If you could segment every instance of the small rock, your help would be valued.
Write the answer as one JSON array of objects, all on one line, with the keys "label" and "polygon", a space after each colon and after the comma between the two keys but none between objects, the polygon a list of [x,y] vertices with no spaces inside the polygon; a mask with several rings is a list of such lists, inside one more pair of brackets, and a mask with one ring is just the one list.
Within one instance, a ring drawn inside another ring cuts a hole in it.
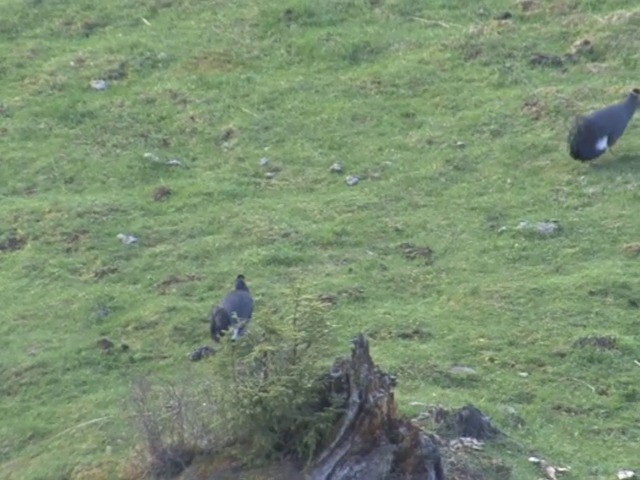
[{"label": "small rock", "polygon": [[461,141],[457,141],[455,144],[456,147],[460,149],[462,149],[466,147],[466,143]]},{"label": "small rock", "polygon": [[259,165],[262,167],[264,167],[268,165],[270,161],[270,158],[266,157],[262,157],[259,162]]},{"label": "small rock", "polygon": [[189,357],[191,361],[198,361],[214,354],[214,350],[210,347],[205,345],[206,346],[201,346],[189,354]]},{"label": "small rock", "polygon": [[590,55],[594,53],[594,47],[593,42],[589,39],[584,39],[578,40],[572,44],[571,49],[571,54],[578,55]]},{"label": "small rock", "polygon": [[451,367],[449,371],[453,374],[466,375],[476,375],[477,371],[474,369],[470,367],[466,366],[461,366],[457,365],[452,367]]},{"label": "small rock", "polygon": [[408,260],[424,259],[427,264],[433,263],[433,258],[434,252],[431,247],[427,246],[419,246],[408,242],[404,242],[397,246],[402,252],[404,257]]},{"label": "small rock", "polygon": [[265,173],[265,178],[270,179],[272,179],[276,177],[277,173],[278,172],[272,171],[270,171]]},{"label": "small rock", "polygon": [[342,173],[343,171],[343,167],[342,163],[338,162],[336,162],[330,166],[330,172],[335,173]]},{"label": "small rock", "polygon": [[128,245],[137,244],[139,240],[138,238],[132,235],[124,234],[121,233],[117,235],[117,238],[121,240],[121,241],[124,245]]},{"label": "small rock", "polygon": [[571,467],[557,467],[551,466],[546,468],[547,475],[551,475],[562,474],[567,473],[571,471]]},{"label": "small rock", "polygon": [[525,220],[520,222],[516,228],[516,230],[524,231],[529,232],[536,233],[541,236],[550,236],[555,234],[559,232],[561,228],[559,224],[556,220],[544,221],[536,223],[535,224],[527,220]]},{"label": "small rock", "polygon": [[92,80],[90,83],[91,88],[98,91],[103,91],[107,89],[108,88],[108,84],[105,80],[99,79],[95,80]]},{"label": "small rock", "polygon": [[523,428],[526,424],[525,420],[517,413],[516,409],[510,406],[505,406],[503,409],[505,413],[512,425],[518,428]]},{"label": "small rock", "polygon": [[360,177],[356,176],[352,176],[350,175],[346,177],[346,182],[348,186],[353,186],[357,185],[360,181]]},{"label": "small rock", "polygon": [[451,450],[468,449],[479,451],[483,450],[484,442],[470,437],[459,437],[454,439],[449,442],[449,446]]},{"label": "small rock", "polygon": [[561,467],[553,466],[543,459],[535,457],[529,457],[528,461],[539,466],[546,478],[550,480],[557,480],[557,474],[562,474],[567,473],[572,469],[569,467]]},{"label": "small rock", "polygon": [[540,222],[536,225],[536,230],[539,234],[547,236],[552,234],[557,233],[560,227],[556,221],[546,221]]},{"label": "small rock", "polygon": [[618,480],[624,480],[637,478],[635,472],[631,470],[625,469],[618,471],[617,476]]},{"label": "small rock", "polygon": [[144,158],[154,162],[160,162],[160,161],[159,157],[155,154],[150,152],[146,152],[143,156]]}]

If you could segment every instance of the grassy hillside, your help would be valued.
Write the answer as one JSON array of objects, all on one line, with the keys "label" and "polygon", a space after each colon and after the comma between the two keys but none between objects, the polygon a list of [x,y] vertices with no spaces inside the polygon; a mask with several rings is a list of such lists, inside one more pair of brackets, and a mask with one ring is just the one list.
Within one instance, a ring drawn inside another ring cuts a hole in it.
[{"label": "grassy hillside", "polygon": [[[638,272],[640,157],[640,124],[637,118],[614,150],[592,166],[570,160],[565,141],[572,116],[620,100],[638,83],[640,8],[631,0],[436,1],[404,0],[210,0],[76,1],[0,0],[0,297],[4,319],[0,327],[0,471],[10,479],[117,478],[137,441],[127,405],[133,377],[174,379],[214,375],[207,362],[189,363],[186,354],[208,340],[207,311],[231,286],[236,273],[245,273],[257,301],[254,322],[290,310],[296,285],[307,295],[335,294],[339,302],[326,314],[336,337],[335,353],[347,352],[349,339],[360,330],[370,335],[374,360],[399,377],[398,398],[404,412],[417,413],[411,402],[459,406],[470,401],[494,418],[496,424],[531,452],[573,469],[566,479],[609,479],[622,467],[639,468],[637,446],[640,440],[639,331],[640,279]],[[513,469],[513,479],[538,478],[522,452],[496,451]],[[547,237],[516,228],[522,223],[554,219],[562,229]],[[105,356],[95,344],[103,335],[130,351]],[[588,336],[614,336],[607,349],[589,345]],[[477,374],[462,378],[449,371],[455,365],[471,366]],[[120,233],[139,236],[139,246],[125,246],[115,236]],[[107,80],[104,92],[90,88],[91,80]],[[347,187],[345,175],[362,176],[360,184]],[[344,165],[342,174],[329,171],[336,161]],[[526,422],[518,428],[512,420],[514,412]]]}]

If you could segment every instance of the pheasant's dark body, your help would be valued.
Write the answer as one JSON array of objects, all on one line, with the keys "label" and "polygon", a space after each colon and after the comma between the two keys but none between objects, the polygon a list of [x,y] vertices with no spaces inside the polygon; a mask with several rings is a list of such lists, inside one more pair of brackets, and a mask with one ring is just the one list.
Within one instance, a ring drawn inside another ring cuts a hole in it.
[{"label": "pheasant's dark body", "polygon": [[635,112],[640,94],[640,89],[634,89],[623,102],[608,106],[592,113],[587,116],[578,118],[572,128],[569,135],[569,151],[572,158],[582,161],[589,161],[597,158],[614,145],[623,134]]},{"label": "pheasant's dark body", "polygon": [[233,340],[243,335],[246,325],[252,317],[254,302],[243,275],[237,275],[235,286],[235,290],[231,291],[212,311],[211,317],[210,330],[212,338],[217,342],[229,328],[233,328]]}]

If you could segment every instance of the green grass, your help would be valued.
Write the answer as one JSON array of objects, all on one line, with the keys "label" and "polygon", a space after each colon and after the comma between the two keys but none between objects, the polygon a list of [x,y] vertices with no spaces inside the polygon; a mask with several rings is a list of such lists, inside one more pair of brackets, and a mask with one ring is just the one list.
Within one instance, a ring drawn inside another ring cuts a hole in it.
[{"label": "green grass", "polygon": [[[573,470],[566,478],[606,479],[623,467],[638,467],[637,443],[640,439],[638,343],[639,260],[623,253],[623,245],[639,241],[637,208],[640,165],[640,128],[636,120],[611,154],[589,167],[569,159],[565,136],[573,115],[619,100],[637,84],[640,12],[633,0],[540,1],[527,13],[512,1],[335,0],[235,1],[146,0],[141,2],[0,1],[0,245],[17,238],[22,248],[0,251],[0,296],[4,319],[0,327],[0,471],[12,479],[117,478],[137,441],[126,404],[135,375],[168,378],[207,374],[208,363],[190,364],[185,354],[208,340],[207,313],[241,271],[247,276],[257,301],[255,320],[280,313],[298,283],[309,296],[360,287],[362,295],[344,295],[327,315],[338,339],[334,352],[343,354],[356,331],[375,333],[371,352],[380,366],[399,375],[397,397],[403,411],[413,414],[412,401],[458,406],[472,401],[527,450]],[[565,55],[576,40],[591,39],[595,51],[561,67],[531,65],[533,54]],[[536,238],[514,229],[521,221],[559,220],[563,231],[551,238]],[[513,467],[513,479],[538,478],[523,453],[497,448],[496,454]],[[575,340],[590,335],[614,335],[619,343],[613,351],[573,347]],[[399,245],[406,242],[433,248],[433,263],[405,258]],[[127,354],[102,355],[95,344],[102,335],[132,348]],[[478,377],[461,380],[447,373],[455,363],[475,368]],[[394,334],[417,326],[431,334],[420,340],[399,340]],[[505,408],[512,407],[527,423],[520,430],[509,426]],[[139,235],[140,247],[124,247],[115,237],[121,232]],[[169,167],[144,157],[148,151],[164,161],[178,157],[188,168]],[[153,201],[153,191],[164,184],[174,192],[166,201]],[[107,91],[92,91],[90,80],[111,77]],[[367,176],[358,186],[347,187],[343,177],[349,173]],[[328,172],[335,161],[345,164],[343,175]],[[515,15],[509,22],[493,19],[507,9]],[[171,274],[187,280],[163,288]]]}]

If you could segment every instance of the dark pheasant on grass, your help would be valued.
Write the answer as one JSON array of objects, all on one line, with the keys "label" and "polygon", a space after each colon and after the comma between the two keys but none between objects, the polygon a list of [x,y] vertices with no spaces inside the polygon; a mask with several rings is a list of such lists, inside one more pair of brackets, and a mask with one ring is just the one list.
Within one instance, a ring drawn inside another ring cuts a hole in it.
[{"label": "dark pheasant on grass", "polygon": [[252,317],[254,302],[243,275],[238,275],[235,282],[235,290],[228,293],[218,306],[214,307],[211,314],[210,327],[210,334],[217,343],[227,330],[232,329],[232,339],[235,340],[243,335],[247,324]]},{"label": "dark pheasant on grass", "polygon": [[634,88],[623,102],[617,103],[596,111],[588,115],[577,118],[569,134],[569,151],[572,158],[582,161],[588,161],[596,159],[613,146],[623,134],[635,112],[640,94],[640,88]]}]

